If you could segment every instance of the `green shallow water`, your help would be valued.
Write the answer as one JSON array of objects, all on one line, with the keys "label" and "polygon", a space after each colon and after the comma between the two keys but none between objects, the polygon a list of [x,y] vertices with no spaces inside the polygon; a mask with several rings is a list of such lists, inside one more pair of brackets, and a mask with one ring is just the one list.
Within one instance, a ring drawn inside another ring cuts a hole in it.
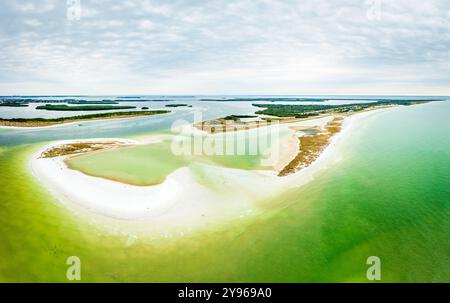
[{"label": "green shallow water", "polygon": [[[131,147],[123,148],[102,152],[97,152],[71,158],[67,162],[68,166],[89,175],[101,177],[141,186],[153,185],[162,183],[169,174],[180,168],[195,162],[231,168],[251,170],[264,169],[270,169],[264,166],[262,160],[268,155],[264,152],[270,147],[270,139],[265,148],[255,148],[253,154],[249,153],[251,139],[258,135],[242,137],[242,141],[232,133],[224,136],[207,137],[213,142],[211,138],[217,138],[216,143],[220,148],[221,154],[204,155],[204,152],[199,153],[195,150],[205,150],[206,140],[201,136],[192,137],[188,136],[182,138],[184,146],[190,147],[181,154],[175,154],[172,145],[173,137],[167,138],[159,142]],[[242,142],[242,154],[235,155],[238,149],[239,142]],[[282,130],[280,137],[286,136],[290,132]],[[234,152],[230,155],[227,154],[227,147]],[[265,136],[269,139],[271,138],[263,133],[259,136]],[[278,141],[273,140],[272,144]]]},{"label": "green shallow water", "polygon": [[73,158],[67,161],[69,167],[83,172],[89,175],[101,177],[141,186],[146,185],[155,185],[163,182],[166,176],[173,172],[178,168],[188,165],[189,161],[184,157],[173,157],[170,148],[170,144],[162,143],[148,145],[103,152],[95,153]]},{"label": "green shallow water", "polygon": [[380,257],[382,264],[382,281],[450,281],[450,240],[450,163],[450,103],[435,103],[394,110],[371,117],[361,125],[338,151],[341,161],[318,173],[314,182],[268,201],[263,214],[208,231],[192,234],[180,239],[139,239],[129,244],[127,235],[112,235],[76,216],[62,207],[26,172],[26,160],[41,144],[0,147],[0,167],[2,174],[0,192],[0,281],[65,281],[66,258],[74,254],[82,259],[82,281],[333,281],[366,281],[366,258],[373,255]]}]

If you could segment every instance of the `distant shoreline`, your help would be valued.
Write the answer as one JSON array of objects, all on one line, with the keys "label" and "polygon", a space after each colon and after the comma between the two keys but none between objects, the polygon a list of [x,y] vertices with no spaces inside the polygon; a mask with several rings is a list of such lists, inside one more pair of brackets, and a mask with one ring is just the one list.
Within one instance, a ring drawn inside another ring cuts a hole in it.
[{"label": "distant shoreline", "polygon": [[143,111],[121,112],[106,113],[65,117],[49,119],[43,118],[18,118],[8,119],[0,118],[0,126],[5,127],[12,127],[16,128],[29,127],[27,128],[44,127],[53,126],[77,122],[81,122],[101,120],[105,120],[126,118],[130,118],[144,116],[148,116],[171,113],[167,110],[154,110],[150,111]]}]

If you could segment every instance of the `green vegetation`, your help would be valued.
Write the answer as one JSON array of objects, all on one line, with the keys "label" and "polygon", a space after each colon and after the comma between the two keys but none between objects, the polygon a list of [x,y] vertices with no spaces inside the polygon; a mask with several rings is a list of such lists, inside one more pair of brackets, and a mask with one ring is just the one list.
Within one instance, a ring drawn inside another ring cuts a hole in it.
[{"label": "green vegetation", "polygon": [[69,103],[73,101],[86,101],[86,100],[66,99],[42,99],[24,98],[10,98],[6,99],[0,99],[0,102],[9,103],[26,103],[24,104],[33,103]]},{"label": "green vegetation", "polygon": [[192,105],[184,104],[169,104],[165,105],[165,107],[192,107]]},{"label": "green vegetation", "polygon": [[[246,101],[250,102],[254,101],[277,102],[322,102],[330,100],[356,101],[364,100],[368,102],[370,101],[381,102],[404,102],[404,101],[397,99],[370,98],[359,98],[355,97],[351,98],[344,98],[340,97],[332,98],[328,97],[324,98],[304,97],[243,97],[241,98],[212,98],[200,99],[200,101],[218,101],[222,102],[235,101]],[[441,97],[433,99],[426,99],[406,100],[407,102],[424,101],[434,101],[445,100]]]},{"label": "green vegetation", "polygon": [[77,100],[71,100],[73,101],[69,101],[68,104],[101,104],[99,105],[106,104],[119,104],[118,102],[112,101],[102,100],[104,101],[95,101]]},{"label": "green vegetation", "polygon": [[5,103],[0,103],[0,106],[5,107],[28,107],[28,104],[24,103],[8,102],[3,102]]},{"label": "green vegetation", "polygon": [[37,126],[50,125],[70,122],[82,120],[104,119],[117,118],[125,118],[130,117],[151,115],[164,114],[168,113],[171,111],[161,110],[155,110],[151,111],[142,111],[120,112],[112,112],[95,114],[74,116],[67,117],[53,118],[48,119],[44,118],[16,118],[8,119],[0,118],[0,125],[19,126]]},{"label": "green vegetation", "polygon": [[112,106],[108,105],[88,106],[78,106],[58,105],[47,104],[45,105],[36,107],[36,109],[40,110],[44,110],[65,111],[89,111],[108,110],[132,109],[137,108],[134,106]]},{"label": "green vegetation", "polygon": [[212,99],[200,99],[200,101],[247,101],[249,102],[254,101],[279,102],[279,101],[286,102],[286,101],[293,102],[300,101],[300,102],[304,101],[311,102],[322,102],[326,100],[327,99],[319,98],[303,98],[289,97],[273,98],[267,97],[253,98],[249,98],[243,97],[245,98],[232,98]]},{"label": "green vegetation", "polygon": [[277,121],[283,120],[283,118],[273,117],[262,117],[262,121],[263,120],[268,122]]},{"label": "green vegetation", "polygon": [[253,104],[253,106],[263,108],[265,109],[256,112],[256,114],[261,114],[279,117],[286,117],[305,118],[331,112],[341,113],[359,111],[375,107],[391,105],[409,105],[419,103],[425,103],[429,101],[384,101],[367,103],[332,105],[290,105],[268,104]]},{"label": "green vegetation", "polygon": [[238,121],[240,119],[245,118],[243,119],[248,118],[256,118],[259,116],[253,115],[232,115],[224,117],[225,120],[229,120]]}]

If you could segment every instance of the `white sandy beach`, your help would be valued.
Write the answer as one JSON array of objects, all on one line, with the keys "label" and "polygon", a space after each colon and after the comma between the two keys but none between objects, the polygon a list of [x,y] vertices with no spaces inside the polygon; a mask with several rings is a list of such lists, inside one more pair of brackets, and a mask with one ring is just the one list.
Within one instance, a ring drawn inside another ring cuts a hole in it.
[{"label": "white sandy beach", "polygon": [[[180,168],[169,175],[162,184],[151,186],[135,186],[105,179],[86,175],[78,171],[67,168],[63,157],[49,158],[39,158],[43,151],[58,145],[79,142],[97,142],[116,141],[131,144],[140,144],[140,142],[114,138],[108,138],[54,142],[40,149],[32,158],[29,165],[33,174],[60,202],[69,207],[73,206],[80,207],[94,214],[122,220],[145,221],[163,228],[168,227],[194,228],[209,223],[223,222],[226,218],[237,218],[249,215],[258,210],[264,201],[293,187],[301,186],[314,179],[314,174],[332,160],[338,159],[335,154],[336,148],[339,144],[344,144],[345,138],[351,136],[351,131],[356,124],[370,116],[389,109],[379,109],[355,114],[345,119],[341,132],[334,136],[330,144],[315,162],[308,167],[294,174],[284,177],[279,177],[267,171],[251,171],[199,164]],[[285,162],[298,152],[298,146],[292,139],[284,144],[285,149],[281,155]],[[309,126],[326,124],[332,117],[325,117],[281,126],[286,127],[294,125]],[[211,183],[218,186],[208,186],[199,182],[194,173],[194,169],[200,169],[211,177]]]}]

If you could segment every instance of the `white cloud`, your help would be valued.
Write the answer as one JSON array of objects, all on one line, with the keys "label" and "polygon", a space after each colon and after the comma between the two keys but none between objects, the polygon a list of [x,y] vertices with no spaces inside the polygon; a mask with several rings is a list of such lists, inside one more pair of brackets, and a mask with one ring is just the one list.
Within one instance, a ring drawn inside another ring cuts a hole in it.
[{"label": "white cloud", "polygon": [[54,9],[56,1],[54,0],[44,0],[42,1],[23,1],[13,2],[11,6],[15,9],[14,10],[22,13],[37,14],[41,14],[46,13]]},{"label": "white cloud", "polygon": [[367,18],[367,12],[372,2],[343,0],[329,1],[279,1],[275,0],[253,1],[179,1],[131,0],[119,2],[107,0],[81,0],[82,17],[79,21],[68,22],[65,18],[67,6],[62,2],[48,1],[28,1],[10,5],[0,4],[0,23],[0,78],[4,84],[0,94],[17,93],[33,90],[37,93],[53,93],[52,90],[78,89],[80,93],[108,93],[113,90],[129,93],[287,93],[336,92],[357,93],[444,94],[450,95],[450,3],[445,0],[422,1],[418,0],[381,1],[379,18]]},{"label": "white cloud", "polygon": [[139,22],[139,28],[142,29],[146,30],[153,29],[156,27],[155,23],[149,20],[143,20]]},{"label": "white cloud", "polygon": [[25,24],[30,26],[32,27],[36,27],[42,25],[42,24],[39,20],[35,19],[28,19],[24,21]]}]

